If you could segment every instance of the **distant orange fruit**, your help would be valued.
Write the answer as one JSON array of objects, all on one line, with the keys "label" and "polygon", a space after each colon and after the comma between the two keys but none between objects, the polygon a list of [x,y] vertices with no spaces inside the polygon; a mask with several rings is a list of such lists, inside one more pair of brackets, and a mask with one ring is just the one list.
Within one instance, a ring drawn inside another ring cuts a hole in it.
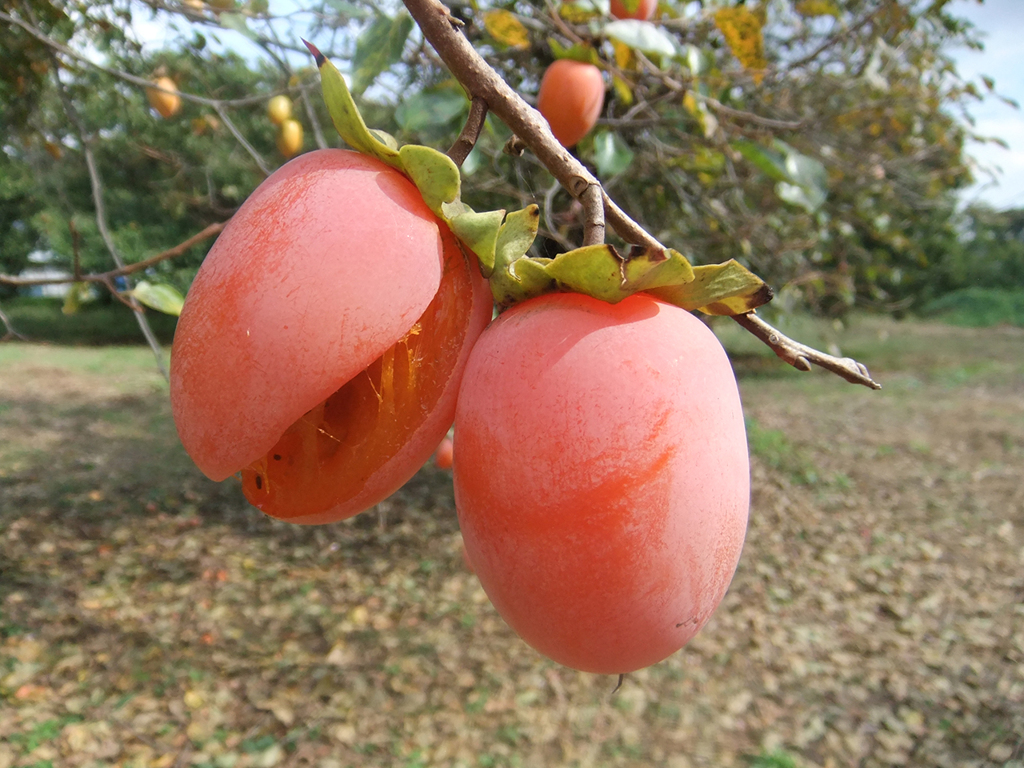
[{"label": "distant orange fruit", "polygon": [[171,117],[179,111],[181,106],[181,99],[175,82],[169,77],[163,76],[154,80],[155,88],[147,88],[147,97],[152,108],[165,119]]},{"label": "distant orange fruit", "polygon": [[658,4],[657,0],[640,0],[636,10],[629,12],[621,0],[611,0],[610,5],[610,12],[613,17],[620,19],[627,19],[648,20],[653,16]]},{"label": "distant orange fruit", "polygon": [[301,151],[303,142],[303,130],[301,124],[295,120],[291,119],[287,119],[281,124],[277,139],[277,146],[282,155],[290,159]]},{"label": "distant orange fruit", "polygon": [[543,76],[538,93],[537,108],[547,120],[556,139],[565,147],[573,146],[586,136],[595,125],[603,106],[605,86],[600,70],[594,65],[569,59],[559,59],[550,65]]},{"label": "distant orange fruit", "polygon": [[442,470],[451,469],[453,462],[453,442],[450,437],[445,437],[440,442],[434,454],[434,463],[437,468]]},{"label": "distant orange fruit", "polygon": [[287,96],[280,94],[270,99],[268,103],[267,112],[269,119],[276,125],[281,125],[292,116],[292,102]]}]

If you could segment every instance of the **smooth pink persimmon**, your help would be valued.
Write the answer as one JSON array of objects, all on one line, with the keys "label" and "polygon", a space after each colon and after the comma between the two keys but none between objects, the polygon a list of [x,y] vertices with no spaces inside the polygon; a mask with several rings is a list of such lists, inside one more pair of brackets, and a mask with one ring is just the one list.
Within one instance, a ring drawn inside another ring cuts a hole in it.
[{"label": "smooth pink persimmon", "polygon": [[749,466],[744,424],[737,386],[728,358],[712,332],[690,313],[640,293],[614,305],[576,294],[553,294],[524,302],[507,311],[480,336],[469,358],[456,408],[454,472],[456,507],[468,557],[497,611],[526,642],[555,661],[586,672],[624,673],[651,665],[679,650],[701,629],[723,597],[733,576],[744,540],[749,506]]},{"label": "smooth pink persimmon", "polygon": [[621,19],[649,20],[654,14],[658,4],[658,0],[641,0],[635,11],[630,12],[621,0],[611,0],[610,5],[610,12],[613,17]]},{"label": "smooth pink persimmon", "polygon": [[491,317],[491,297],[485,281],[446,226],[430,212],[417,189],[404,175],[371,158],[345,150],[320,150],[300,156],[271,175],[240,208],[208,254],[186,298],[172,349],[171,394],[174,418],[185,449],[204,473],[218,481],[241,470],[246,498],[267,514],[299,523],[320,523],[349,517],[396,491],[428,458],[451,425],[459,381],[472,344]]},{"label": "smooth pink persimmon", "polygon": [[537,109],[547,120],[556,139],[565,147],[572,147],[585,137],[595,125],[603,107],[605,86],[600,70],[592,64],[568,59],[558,59],[549,66],[542,77],[537,99]]}]

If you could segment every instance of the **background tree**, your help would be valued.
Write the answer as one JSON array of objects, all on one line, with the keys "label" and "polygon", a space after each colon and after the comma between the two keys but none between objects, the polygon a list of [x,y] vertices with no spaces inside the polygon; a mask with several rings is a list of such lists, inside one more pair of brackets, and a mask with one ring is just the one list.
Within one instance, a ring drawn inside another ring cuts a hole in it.
[{"label": "background tree", "polygon": [[[971,181],[963,150],[971,135],[964,111],[981,95],[978,86],[958,78],[949,52],[956,45],[978,45],[968,24],[956,19],[941,0],[780,0],[762,3],[662,2],[650,22],[612,19],[603,0],[566,3],[451,4],[462,31],[505,80],[532,101],[545,66],[560,56],[592,61],[602,69],[609,88],[599,126],[574,149],[624,209],[658,239],[685,252],[697,264],[737,258],[790,297],[823,311],[843,312],[860,300],[875,306],[894,306],[930,261],[925,249],[949,221],[955,191]],[[345,70],[368,123],[410,141],[446,148],[470,110],[466,94],[398,3],[205,4],[114,0],[84,6],[38,0],[6,0],[1,15],[3,48],[14,53],[0,71],[3,92],[5,205],[3,270],[14,273],[34,247],[51,251],[69,267],[76,251],[85,271],[110,267],[94,213],[95,197],[82,155],[82,141],[93,141],[113,242],[128,262],[141,261],[226,218],[282,157],[274,150],[274,127],[263,114],[267,98],[282,91],[297,99],[297,118],[307,124],[306,147],[331,142],[319,98],[308,98],[318,83],[297,38],[305,35]],[[465,166],[467,200],[481,208],[540,201],[544,213],[538,249],[550,255],[580,243],[583,210],[533,155],[505,152],[511,132],[492,115]],[[159,74],[170,74],[185,98],[180,114],[161,120],[147,105],[143,85]],[[208,243],[153,269],[151,276],[185,289]],[[182,30],[155,53],[136,39],[134,29],[141,23]],[[243,34],[254,44],[244,58],[216,43],[225,30]]]}]

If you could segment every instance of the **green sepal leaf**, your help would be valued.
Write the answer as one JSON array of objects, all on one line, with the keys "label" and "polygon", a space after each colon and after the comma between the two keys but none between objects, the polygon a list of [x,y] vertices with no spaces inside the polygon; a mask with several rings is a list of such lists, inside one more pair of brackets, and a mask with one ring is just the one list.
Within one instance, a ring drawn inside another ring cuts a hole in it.
[{"label": "green sepal leaf", "polygon": [[568,59],[600,66],[601,62],[597,51],[590,45],[579,43],[573,45],[569,47],[564,46],[555,37],[549,37],[548,43],[553,55],[557,59]]},{"label": "green sepal leaf", "polygon": [[534,204],[508,214],[497,233],[493,271],[490,277],[490,286],[496,303],[501,309],[523,300],[550,291],[554,286],[554,279],[533,268],[537,262],[548,262],[548,259],[530,259],[525,257],[537,234],[540,218],[539,207]]},{"label": "green sepal leaf", "polygon": [[547,274],[556,280],[563,289],[586,294],[610,303],[616,303],[634,293],[656,287],[686,284],[694,279],[694,270],[686,258],[675,250],[662,251],[651,249],[634,248],[627,258],[623,258],[613,246],[605,244],[583,247],[558,255],[546,268]]},{"label": "green sepal leaf", "polygon": [[467,211],[451,219],[449,225],[455,235],[477,255],[481,265],[481,271],[485,277],[490,277],[494,270],[495,256],[498,236],[505,216],[505,210],[498,210],[479,213]]},{"label": "green sepal leaf", "polygon": [[540,218],[539,207],[534,203],[525,208],[508,214],[498,233],[495,250],[495,270],[504,270],[518,260],[523,258],[535,240],[539,227]]},{"label": "green sepal leaf", "polygon": [[128,294],[146,306],[169,315],[180,316],[184,301],[183,296],[174,288],[166,284],[156,284],[141,280]]},{"label": "green sepal leaf", "polygon": [[460,200],[461,180],[459,169],[447,155],[430,147],[418,145],[405,145],[399,150],[400,166],[418,188],[429,208],[437,215],[447,220],[451,219],[467,210]]},{"label": "green sepal leaf", "polygon": [[398,151],[382,141],[368,129],[354,102],[343,77],[334,65],[313,45],[306,41],[306,46],[314,57],[320,72],[323,95],[332,121],[344,141],[357,151],[376,158],[401,171],[402,166]]},{"label": "green sepal leaf", "polygon": [[654,287],[646,290],[654,296],[691,311],[698,310],[706,314],[730,316],[744,314],[771,301],[774,292],[766,283],[734,259],[721,264],[693,267],[693,280],[681,285]]}]

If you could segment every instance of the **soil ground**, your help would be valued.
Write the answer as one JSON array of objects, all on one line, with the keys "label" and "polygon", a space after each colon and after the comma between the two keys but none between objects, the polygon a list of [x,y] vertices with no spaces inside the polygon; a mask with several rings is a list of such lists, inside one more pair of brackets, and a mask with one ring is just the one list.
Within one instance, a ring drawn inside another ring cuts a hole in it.
[{"label": "soil ground", "polygon": [[474,576],[463,568],[449,474],[429,467],[377,510],[333,526],[305,529],[271,521],[246,505],[235,482],[216,485],[199,475],[177,444],[163,383],[144,349],[0,344],[0,766],[125,766],[237,768],[383,766],[756,766],[1024,766],[1024,332],[1012,329],[970,330],[862,319],[851,328],[814,331],[867,363],[886,388],[873,393],[824,374],[795,374],[758,352],[728,327],[721,329],[739,368],[753,458],[753,503],[747,543],[730,592],[703,632],[682,653],[628,678],[616,694],[612,678],[573,672],[545,660],[516,638],[492,609]]}]

